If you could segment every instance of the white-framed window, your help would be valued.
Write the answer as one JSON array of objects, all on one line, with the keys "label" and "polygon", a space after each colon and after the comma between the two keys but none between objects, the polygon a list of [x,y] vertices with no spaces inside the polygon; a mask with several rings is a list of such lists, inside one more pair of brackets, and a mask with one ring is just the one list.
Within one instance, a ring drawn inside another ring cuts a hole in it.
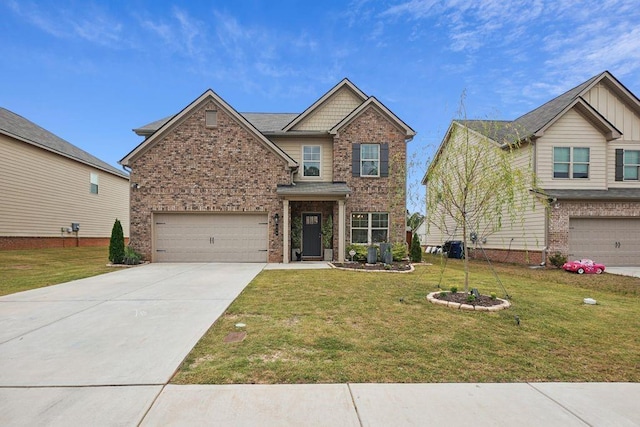
[{"label": "white-framed window", "polygon": [[303,146],[303,151],[302,155],[303,159],[303,177],[321,177],[321,147],[318,145],[313,145],[311,146]]},{"label": "white-framed window", "polygon": [[206,110],[205,115],[205,123],[206,127],[216,127],[217,125],[217,111],[215,110]]},{"label": "white-framed window", "polygon": [[372,244],[386,242],[388,241],[389,217],[388,213],[353,213],[351,220],[351,242],[355,244]]},{"label": "white-framed window", "polygon": [[553,147],[553,178],[560,178],[585,179],[589,177],[590,149],[587,147]]},{"label": "white-framed window", "polygon": [[90,173],[90,193],[94,194],[98,194],[99,189],[99,185],[98,174],[96,173]]},{"label": "white-framed window", "polygon": [[639,172],[640,170],[640,150],[624,150],[623,161],[623,179],[625,180],[636,181],[640,180]]},{"label": "white-framed window", "polygon": [[380,144],[361,144],[360,153],[360,176],[365,177],[380,177]]}]

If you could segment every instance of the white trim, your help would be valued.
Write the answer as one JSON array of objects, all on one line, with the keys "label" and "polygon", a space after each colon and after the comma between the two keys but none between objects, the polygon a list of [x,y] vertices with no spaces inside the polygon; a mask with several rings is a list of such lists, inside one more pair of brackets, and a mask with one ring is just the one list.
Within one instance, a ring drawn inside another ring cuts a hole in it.
[{"label": "white trim", "polygon": [[[310,181],[317,181],[322,180],[323,176],[323,148],[321,144],[305,144],[300,146],[301,152],[300,163],[301,173],[298,173],[299,180]],[[305,162],[304,153],[304,149],[307,147],[319,147],[319,161],[318,159],[319,167],[319,176],[304,176],[304,166]]]}]

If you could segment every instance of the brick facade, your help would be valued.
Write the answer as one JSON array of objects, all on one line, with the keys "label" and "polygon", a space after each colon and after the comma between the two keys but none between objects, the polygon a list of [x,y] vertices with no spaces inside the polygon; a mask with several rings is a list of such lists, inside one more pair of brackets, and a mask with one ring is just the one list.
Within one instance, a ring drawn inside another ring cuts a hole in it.
[{"label": "brick facade", "polygon": [[569,251],[569,221],[571,217],[618,218],[640,217],[640,202],[628,201],[560,201],[556,206],[552,206],[550,210],[549,231],[549,255],[558,252],[567,255]]},{"label": "brick facade", "polygon": [[[351,194],[346,203],[346,234],[347,244],[351,243],[351,214],[357,212],[389,212],[389,242],[405,242],[406,210],[405,178],[406,164],[406,134],[376,108],[371,107],[342,129],[334,138],[334,181],[345,181],[351,189]],[[389,177],[372,178],[353,177],[352,172],[352,143],[389,143]]]},{"label": "brick facade", "polygon": [[[147,259],[151,259],[152,233],[152,212],[267,212],[271,219],[276,212],[282,217],[282,204],[276,195],[277,184],[290,184],[290,174],[286,162],[224,110],[211,100],[204,105],[196,108],[161,139],[132,160],[130,182],[139,184],[139,188],[131,191],[130,244]],[[269,262],[282,262],[282,241],[269,226]],[[217,110],[217,127],[205,127],[205,110]]]},{"label": "brick facade", "polygon": [[[70,237],[18,237],[0,236],[0,250],[21,250],[36,249],[55,248],[78,247],[92,247],[109,246],[110,242],[110,238],[78,237],[80,238]],[[129,240],[125,238],[125,243]]]}]

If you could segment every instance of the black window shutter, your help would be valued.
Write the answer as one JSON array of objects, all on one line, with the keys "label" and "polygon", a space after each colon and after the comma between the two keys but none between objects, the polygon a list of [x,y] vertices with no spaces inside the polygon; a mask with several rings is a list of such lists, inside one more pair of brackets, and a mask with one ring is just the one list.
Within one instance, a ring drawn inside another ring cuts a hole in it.
[{"label": "black window shutter", "polygon": [[623,181],[624,177],[624,170],[623,172],[624,164],[624,150],[622,149],[616,149],[615,152],[615,181]]},{"label": "black window shutter", "polygon": [[353,144],[352,145],[352,176],[357,177],[361,176],[360,175],[360,145],[359,143],[355,143]]},{"label": "black window shutter", "polygon": [[389,169],[389,148],[387,143],[380,144],[380,177],[388,177]]}]

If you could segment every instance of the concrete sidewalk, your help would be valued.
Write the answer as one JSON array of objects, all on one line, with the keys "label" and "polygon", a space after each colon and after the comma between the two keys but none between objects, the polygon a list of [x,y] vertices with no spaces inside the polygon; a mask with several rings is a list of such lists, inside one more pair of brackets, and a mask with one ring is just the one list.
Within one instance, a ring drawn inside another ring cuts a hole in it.
[{"label": "concrete sidewalk", "polygon": [[0,388],[0,424],[26,426],[38,425],[65,426],[73,425],[118,426],[190,426],[213,425],[236,426],[375,426],[543,426],[547,427],[584,426],[640,426],[640,383],[518,383],[514,384],[329,384],[307,385],[190,385],[62,388]]}]

